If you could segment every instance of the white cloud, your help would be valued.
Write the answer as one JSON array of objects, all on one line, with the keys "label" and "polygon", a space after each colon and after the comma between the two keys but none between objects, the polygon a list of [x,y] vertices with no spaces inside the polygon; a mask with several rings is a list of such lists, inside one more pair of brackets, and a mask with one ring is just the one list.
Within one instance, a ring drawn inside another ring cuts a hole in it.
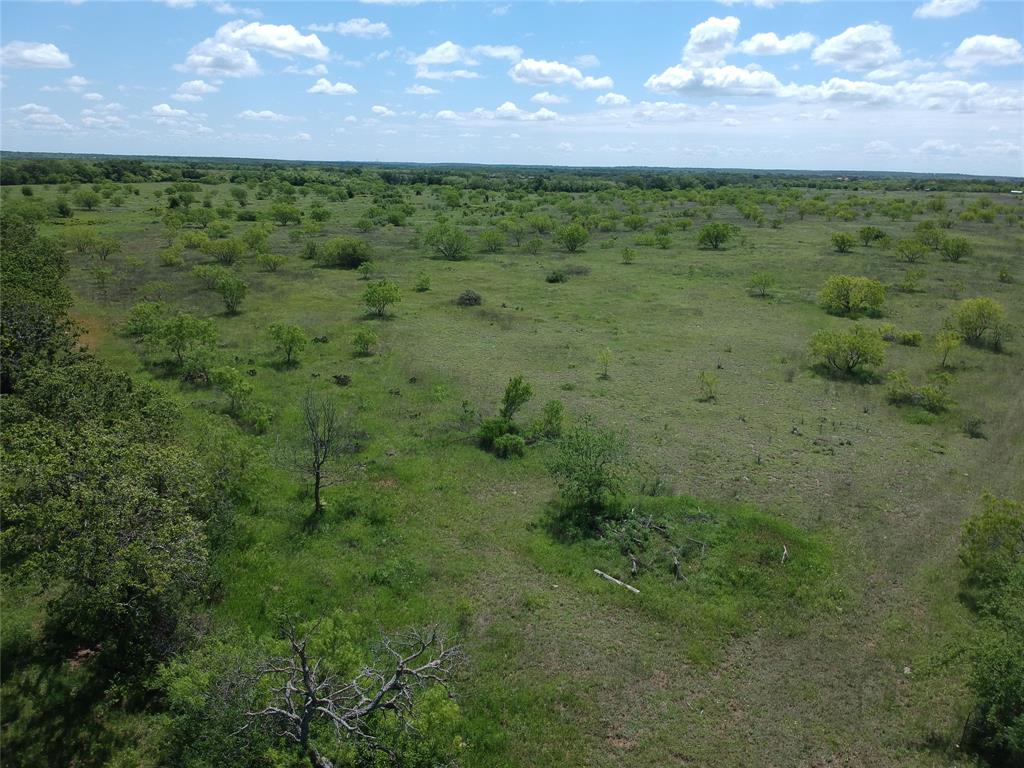
[{"label": "white cloud", "polygon": [[662,74],[650,76],[644,85],[649,89],[661,93],[708,90],[709,91],[730,91],[746,95],[775,94],[781,90],[782,84],[774,74],[755,68],[743,68],[732,65],[703,68],[689,68],[683,64],[667,68]]},{"label": "white cloud", "polygon": [[915,18],[950,18],[974,10],[980,6],[980,0],[929,0],[916,8],[913,14]]},{"label": "white cloud", "polygon": [[243,119],[256,121],[277,122],[289,122],[292,118],[286,115],[276,113],[270,110],[261,110],[257,111],[249,109],[240,112],[238,116]]},{"label": "white cloud", "polygon": [[382,105],[373,105],[371,111],[376,115],[382,117],[394,117],[396,113],[387,107]]},{"label": "white cloud", "polygon": [[628,104],[629,100],[627,96],[613,92],[608,92],[608,93],[598,96],[595,100],[597,104],[604,106],[616,106]]},{"label": "white cloud", "polygon": [[947,58],[945,62],[947,66],[958,69],[970,69],[981,66],[1004,66],[1021,62],[1024,58],[1021,43],[1013,38],[1002,37],[995,35],[976,35],[964,39],[951,56]]},{"label": "white cloud", "polygon": [[51,112],[50,108],[33,102],[29,102],[16,108],[16,110],[24,114],[43,114]]},{"label": "white cloud", "polygon": [[522,49],[517,46],[511,45],[477,45],[472,48],[472,53],[489,58],[498,59],[503,59],[515,62],[522,58]]},{"label": "white cloud", "polygon": [[91,82],[84,77],[77,75],[73,75],[64,81],[65,85],[69,90],[76,91],[80,91]]},{"label": "white cloud", "polygon": [[431,69],[426,66],[418,66],[415,75],[417,79],[441,80],[464,79],[476,79],[481,77],[478,73],[471,70],[464,69],[442,70]]},{"label": "white cloud", "polygon": [[250,76],[259,74],[261,70],[251,51],[262,51],[281,58],[301,57],[324,60],[330,57],[330,51],[315,34],[303,35],[292,25],[278,25],[236,20],[221,26],[213,36],[202,41],[191,49],[184,63],[177,68],[184,71],[192,71],[209,76]]},{"label": "white cloud", "polygon": [[863,150],[866,154],[882,156],[887,156],[894,155],[896,151],[892,144],[883,140],[873,140],[865,145]]},{"label": "white cloud", "polygon": [[815,44],[815,36],[806,32],[798,32],[781,38],[774,32],[756,34],[739,44],[739,50],[747,55],[754,56],[784,55],[807,49]]},{"label": "white cloud", "polygon": [[412,95],[419,95],[423,96],[436,95],[440,93],[439,90],[420,84],[416,84],[406,88],[405,93]]},{"label": "white cloud", "polygon": [[173,108],[167,103],[162,103],[152,107],[150,111],[151,114],[159,117],[166,117],[177,118],[188,117],[190,113],[186,110]]},{"label": "white cloud", "polygon": [[560,104],[565,103],[569,100],[565,97],[554,94],[547,91],[542,91],[533,95],[530,100],[535,103],[548,104]]},{"label": "white cloud", "polygon": [[864,24],[848,28],[840,34],[826,40],[815,48],[812,54],[812,60],[818,64],[835,66],[844,70],[869,70],[876,69],[898,59],[901,53],[900,49],[893,40],[891,27],[880,24]]},{"label": "white cloud", "polygon": [[510,78],[519,83],[535,85],[570,84],[577,88],[584,89],[608,89],[614,86],[613,79],[607,76],[599,77],[584,76],[578,68],[555,61],[547,61],[527,58],[516,63],[509,71]]},{"label": "white cloud", "polygon": [[344,82],[340,82],[331,83],[327,78],[319,78],[307,91],[307,93],[316,94],[323,94],[333,96],[355,95],[358,92],[356,88],[350,84]]},{"label": "white cloud", "polygon": [[697,109],[687,104],[661,101],[655,102],[641,101],[634,110],[634,117],[641,120],[658,122],[665,121],[673,122],[693,119],[697,114]]},{"label": "white cloud", "polygon": [[203,96],[219,92],[219,87],[198,79],[184,82],[180,84],[175,94],[171,96],[172,99],[185,102],[197,102],[202,101]]},{"label": "white cloud", "polygon": [[83,95],[83,99],[90,101],[96,102],[103,101],[104,97],[99,93],[94,92],[90,92]]},{"label": "white cloud", "polygon": [[736,127],[742,124],[741,121],[734,118],[724,118],[721,122],[723,126],[730,127]]},{"label": "white cloud", "polygon": [[688,39],[683,51],[683,61],[695,64],[714,64],[721,63],[726,55],[732,51],[740,26],[740,20],[732,15],[724,18],[711,17],[691,28]]},{"label": "white cloud", "polygon": [[306,132],[299,132],[292,137],[292,140],[301,141],[310,141],[312,138],[310,134]]},{"label": "white cloud", "polygon": [[391,30],[385,22],[372,22],[367,18],[354,18],[343,22],[337,22],[330,24],[312,24],[307,27],[310,31],[321,32],[333,32],[343,36],[350,36],[368,39],[391,37]]},{"label": "white cloud", "polygon": [[840,114],[838,110],[834,109],[826,109],[820,114],[820,119],[826,121],[833,121],[838,119]]},{"label": "white cloud", "polygon": [[582,69],[592,68],[600,66],[600,60],[595,54],[582,54],[574,57],[573,63]]},{"label": "white cloud", "polygon": [[506,101],[493,111],[477,109],[473,111],[473,115],[485,119],[529,121],[548,121],[557,119],[558,115],[553,111],[543,107],[534,112],[530,112],[519,108],[513,101]]},{"label": "white cloud", "polygon": [[565,152],[573,152],[575,149],[575,145],[571,142],[560,142],[556,148],[558,151]]},{"label": "white cloud", "polygon": [[47,69],[68,68],[72,66],[69,55],[51,43],[12,41],[0,48],[0,64],[5,67],[14,68],[38,68]]},{"label": "white cloud", "polygon": [[465,48],[449,40],[428,49],[423,53],[410,59],[410,63],[423,66],[438,65],[445,65],[459,63],[475,66],[476,62]]},{"label": "white cloud", "polygon": [[282,71],[287,74],[305,75],[319,77],[326,76],[328,72],[327,66],[323,64],[316,64],[306,68],[301,68],[295,65],[289,65]]},{"label": "white cloud", "polygon": [[931,140],[926,140],[910,151],[915,154],[920,154],[940,156],[959,156],[964,154],[964,150],[963,146],[957,143],[950,143],[940,139],[933,139]]},{"label": "white cloud", "polygon": [[512,7],[509,5],[499,5],[501,6],[496,6],[491,10],[492,15],[499,16],[503,16],[507,14]]},{"label": "white cloud", "polygon": [[75,127],[59,115],[55,113],[48,107],[32,103],[28,103],[16,108],[22,116],[14,125],[48,131],[74,131]]},{"label": "white cloud", "polygon": [[455,121],[462,120],[461,116],[455,112],[451,110],[441,110],[436,113],[435,118],[443,120]]}]

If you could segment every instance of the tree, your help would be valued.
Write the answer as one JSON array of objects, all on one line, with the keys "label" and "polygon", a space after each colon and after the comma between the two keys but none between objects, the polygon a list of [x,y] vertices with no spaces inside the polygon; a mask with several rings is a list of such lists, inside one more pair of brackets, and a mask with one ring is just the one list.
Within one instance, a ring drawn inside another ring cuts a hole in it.
[{"label": "tree", "polygon": [[246,253],[246,243],[238,238],[227,238],[229,239],[209,240],[204,241],[201,246],[204,253],[213,258],[221,265],[230,266],[240,259]]},{"label": "tree", "polygon": [[175,357],[178,365],[183,365],[186,356],[196,349],[207,348],[213,345],[216,341],[217,336],[215,327],[209,319],[199,318],[189,313],[179,313],[166,322],[159,330],[159,340]]},{"label": "tree", "polygon": [[555,235],[555,241],[560,245],[568,252],[573,253],[579,251],[586,243],[589,237],[587,230],[579,223],[574,222],[560,228]]},{"label": "tree", "polygon": [[880,366],[884,361],[885,345],[879,334],[871,328],[856,324],[851,329],[844,331],[818,330],[812,337],[809,344],[811,354],[835,370],[851,376],[865,368]]},{"label": "tree", "polygon": [[356,333],[352,340],[354,352],[357,356],[364,357],[372,356],[373,352],[373,348],[378,342],[378,338],[376,334],[367,329],[359,329]]},{"label": "tree", "polygon": [[917,263],[924,260],[927,256],[929,251],[929,246],[917,238],[902,239],[896,243],[895,250],[896,255],[899,260],[908,263]]},{"label": "tree", "polygon": [[509,421],[513,419],[516,412],[532,398],[533,393],[531,385],[525,381],[521,375],[511,378],[508,382],[502,399],[502,403],[499,413],[501,418]]},{"label": "tree", "polygon": [[698,234],[697,241],[699,246],[704,247],[709,247],[717,251],[723,245],[731,239],[733,232],[731,225],[721,222],[713,222],[703,226]]},{"label": "tree", "polygon": [[885,238],[885,232],[880,228],[873,226],[864,226],[859,229],[857,236],[863,246],[866,247]]},{"label": "tree", "polygon": [[244,208],[247,204],[248,200],[248,192],[244,187],[236,186],[230,187],[230,193],[240,207]]},{"label": "tree", "polygon": [[99,194],[89,189],[83,188],[76,191],[72,196],[72,200],[78,207],[88,211],[92,211],[100,205],[102,200]]},{"label": "tree", "polygon": [[284,366],[293,366],[297,354],[304,350],[310,340],[301,327],[297,325],[284,323],[275,323],[268,327],[268,334],[273,342],[275,350],[284,357]]},{"label": "tree", "polygon": [[[338,742],[350,741],[357,749],[385,752],[397,764],[413,764],[407,759],[403,760],[386,741],[387,723],[393,723],[395,732],[406,732],[421,692],[436,685],[444,689],[462,658],[461,647],[451,644],[436,629],[409,632],[396,638],[383,638],[379,659],[349,680],[342,680],[329,662],[311,655],[309,637],[301,636],[293,626],[283,632],[289,648],[288,655],[271,659],[260,667],[258,675],[272,681],[271,698],[264,708],[248,712],[249,723],[264,720],[308,761],[312,768],[333,768],[332,762],[322,752],[321,742],[329,738]],[[424,755],[424,765],[450,764],[451,754]]]},{"label": "tree", "polygon": [[831,242],[835,251],[839,253],[848,253],[852,250],[856,242],[854,237],[848,233],[844,232],[838,232],[831,235]]},{"label": "tree", "polygon": [[373,258],[373,249],[369,243],[358,237],[343,236],[329,239],[321,245],[315,257],[317,264],[324,267],[333,267],[345,269],[356,269]]},{"label": "tree", "polygon": [[427,232],[423,241],[434,250],[436,257],[454,261],[467,259],[470,242],[469,236],[462,230],[450,224],[442,222],[437,224]]},{"label": "tree", "polygon": [[497,253],[503,250],[506,243],[506,235],[499,229],[490,229],[481,234],[480,239],[480,246],[483,251],[489,253]]},{"label": "tree", "polygon": [[756,295],[762,297],[767,297],[774,286],[776,281],[773,275],[767,272],[761,272],[752,275],[748,283],[748,290],[752,295]]},{"label": "tree", "polygon": [[596,530],[602,520],[614,513],[617,496],[622,491],[623,479],[624,447],[621,438],[610,430],[595,427],[589,419],[585,419],[564,434],[559,442],[557,451],[547,465],[559,488],[563,510],[577,526],[589,532]]},{"label": "tree", "polygon": [[301,404],[303,422],[305,429],[305,449],[303,457],[299,461],[299,466],[312,476],[314,487],[314,519],[318,519],[323,513],[322,490],[330,481],[329,467],[331,462],[339,455],[343,436],[342,423],[335,404],[332,400],[316,396],[311,390],[307,390]]},{"label": "tree", "polygon": [[943,240],[940,246],[940,250],[944,259],[950,262],[958,262],[964,258],[969,258],[973,253],[973,247],[968,239],[964,237],[948,237]]},{"label": "tree", "polygon": [[276,202],[271,205],[270,212],[271,216],[279,225],[286,226],[291,223],[300,224],[302,215],[300,210],[293,204],[285,202]]},{"label": "tree", "polygon": [[936,352],[941,356],[940,367],[945,368],[947,365],[948,357],[960,347],[962,338],[958,331],[941,331],[936,337],[935,346]]},{"label": "tree", "polygon": [[228,413],[235,418],[241,416],[254,392],[254,385],[239,371],[235,367],[226,366],[213,370],[211,377],[214,386],[226,396],[229,402]]},{"label": "tree", "polygon": [[363,294],[363,300],[369,311],[379,317],[384,317],[389,307],[401,301],[401,292],[397,283],[384,279],[367,286]]},{"label": "tree", "polygon": [[965,342],[975,346],[979,346],[985,343],[986,339],[995,335],[1004,321],[1005,311],[1001,304],[989,297],[979,297],[962,301],[954,310],[952,316],[952,324],[959,332]]},{"label": "tree", "polygon": [[101,236],[97,237],[93,245],[93,251],[101,261],[106,261],[110,255],[120,252],[121,248],[121,243],[116,237],[110,236]]},{"label": "tree", "polygon": [[872,315],[879,314],[885,298],[885,286],[878,281],[864,277],[841,275],[833,275],[828,278],[818,297],[820,305],[830,314],[849,317],[856,317],[863,314]]},{"label": "tree", "polygon": [[214,289],[221,297],[227,314],[237,314],[242,301],[246,296],[248,289],[248,285],[241,279],[234,274],[222,275],[218,280]]}]

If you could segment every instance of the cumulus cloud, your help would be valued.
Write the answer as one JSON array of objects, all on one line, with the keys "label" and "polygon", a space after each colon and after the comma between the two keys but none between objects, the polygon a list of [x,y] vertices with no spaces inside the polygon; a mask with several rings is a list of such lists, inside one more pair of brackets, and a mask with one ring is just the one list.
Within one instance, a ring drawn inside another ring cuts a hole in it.
[{"label": "cumulus cloud", "polygon": [[668,68],[659,75],[652,75],[645,83],[646,88],[661,93],[696,91],[729,91],[745,95],[776,94],[782,89],[782,84],[774,74],[755,68],[743,68],[732,65],[703,68],[691,68],[684,65],[677,65]]},{"label": "cumulus cloud", "polygon": [[511,45],[475,45],[472,50],[473,53],[485,57],[497,59],[503,59],[515,62],[522,58],[522,49],[517,46]]},{"label": "cumulus cloud", "polygon": [[176,92],[171,98],[179,101],[194,102],[201,101],[204,95],[215,93],[219,91],[218,87],[199,79],[184,82],[180,84]]},{"label": "cumulus cloud", "polygon": [[416,84],[406,88],[405,93],[412,95],[419,95],[423,96],[436,95],[440,93],[440,91],[431,87],[420,84]]},{"label": "cumulus cloud", "polygon": [[390,37],[392,32],[385,22],[372,22],[367,18],[354,18],[346,21],[326,24],[311,24],[306,28],[315,32],[333,32],[339,35],[357,37],[367,39],[376,39]]},{"label": "cumulus cloud", "polygon": [[236,77],[258,75],[261,70],[251,51],[265,52],[280,58],[302,57],[323,60],[329,59],[330,51],[315,34],[303,35],[292,25],[278,25],[236,20],[221,26],[212,37],[206,39],[194,46],[178,69],[208,76],[225,76]]},{"label": "cumulus cloud", "polygon": [[582,69],[592,68],[600,66],[600,60],[595,54],[582,54],[574,57],[573,63]]},{"label": "cumulus cloud", "polygon": [[435,117],[442,120],[457,121],[462,120],[461,116],[455,112],[451,110],[441,110],[436,113]]},{"label": "cumulus cloud", "polygon": [[55,113],[48,107],[33,103],[26,103],[16,108],[20,118],[12,124],[16,127],[23,127],[37,130],[52,131],[72,131],[76,128],[59,115]]},{"label": "cumulus cloud", "polygon": [[664,121],[670,121],[693,120],[698,114],[695,108],[687,104],[661,101],[655,102],[641,101],[634,109],[633,115],[638,120],[659,122]]},{"label": "cumulus cloud", "polygon": [[842,33],[826,40],[816,47],[812,53],[812,60],[819,65],[831,65],[847,71],[873,70],[900,58],[901,51],[892,38],[892,28],[881,24],[864,24],[848,28]]},{"label": "cumulus cloud", "polygon": [[881,156],[889,156],[895,154],[896,151],[892,144],[883,140],[875,140],[867,143],[864,147],[865,154]]},{"label": "cumulus cloud", "polygon": [[480,75],[474,71],[462,68],[450,70],[444,70],[432,69],[427,66],[418,66],[414,76],[418,79],[442,80],[465,79],[475,79],[480,78]]},{"label": "cumulus cloud", "polygon": [[496,119],[505,119],[535,121],[537,120],[542,121],[553,120],[557,118],[557,113],[543,107],[534,112],[530,112],[520,109],[514,102],[506,101],[495,110],[493,114]]},{"label": "cumulus cloud", "polygon": [[957,69],[970,69],[983,66],[1004,66],[1021,62],[1024,58],[1021,43],[1015,39],[993,35],[976,35],[964,39],[951,56],[947,58],[945,62],[947,66]]},{"label": "cumulus cloud", "polygon": [[585,76],[578,68],[556,61],[539,60],[527,58],[516,63],[509,71],[510,77],[517,83],[535,85],[570,84],[579,89],[608,89],[614,86],[612,78],[605,76],[599,77]]},{"label": "cumulus cloud", "polygon": [[332,84],[327,78],[319,78],[307,91],[307,93],[335,96],[353,95],[358,92],[356,88],[350,84],[339,81]]},{"label": "cumulus cloud", "polygon": [[291,120],[291,117],[268,110],[254,110],[248,109],[239,113],[238,117],[248,120],[271,122],[287,122]]},{"label": "cumulus cloud", "polygon": [[923,142],[919,145],[911,150],[912,153],[917,154],[944,156],[959,156],[964,154],[964,150],[963,146],[957,143],[950,143],[940,139],[931,139]]},{"label": "cumulus cloud", "polygon": [[153,106],[150,111],[151,114],[160,117],[185,117],[189,116],[189,111],[182,109],[177,109],[172,107],[166,103],[162,103]]},{"label": "cumulus cloud", "polygon": [[629,103],[629,98],[621,94],[613,92],[608,92],[595,98],[596,103],[603,106],[615,106],[624,105]]},{"label": "cumulus cloud", "polygon": [[382,105],[375,105],[370,109],[374,114],[380,117],[394,117],[396,113],[387,107]]},{"label": "cumulus cloud", "polygon": [[565,103],[569,100],[565,97],[554,94],[547,91],[542,91],[535,94],[530,98],[532,102],[546,104],[560,104]]},{"label": "cumulus cloud", "polygon": [[14,68],[30,68],[53,69],[68,68],[72,66],[69,55],[51,43],[12,41],[0,48],[0,64],[5,67]]},{"label": "cumulus cloud", "polygon": [[475,61],[464,47],[449,40],[428,49],[423,53],[410,59],[410,63],[423,66],[440,65],[447,65],[459,63],[470,65],[476,65]]},{"label": "cumulus cloud", "polygon": [[929,0],[916,8],[913,14],[915,18],[950,18],[974,10],[980,6],[980,0]]},{"label": "cumulus cloud", "polygon": [[83,94],[82,98],[86,100],[96,102],[103,101],[104,97],[99,93],[93,92]]},{"label": "cumulus cloud", "polygon": [[752,56],[784,55],[807,49],[813,46],[816,40],[813,34],[805,32],[798,32],[781,38],[774,32],[756,34],[739,44],[739,50],[743,53]]},{"label": "cumulus cloud", "polygon": [[732,15],[724,18],[712,17],[692,27],[683,51],[683,60],[693,64],[715,64],[724,61],[725,56],[733,50],[740,26],[740,20]]}]

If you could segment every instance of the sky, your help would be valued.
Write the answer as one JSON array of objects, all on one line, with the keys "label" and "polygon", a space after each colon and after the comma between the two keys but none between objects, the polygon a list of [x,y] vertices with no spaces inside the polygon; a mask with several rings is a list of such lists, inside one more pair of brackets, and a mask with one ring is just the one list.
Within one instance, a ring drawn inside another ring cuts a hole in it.
[{"label": "sky", "polygon": [[998,0],[914,0],[883,2],[784,0],[726,0],[718,2],[439,2],[420,1],[231,3],[214,0],[4,2],[0,6],[0,145],[4,150],[245,157],[310,160],[895,171],[1024,175],[1024,3]]}]

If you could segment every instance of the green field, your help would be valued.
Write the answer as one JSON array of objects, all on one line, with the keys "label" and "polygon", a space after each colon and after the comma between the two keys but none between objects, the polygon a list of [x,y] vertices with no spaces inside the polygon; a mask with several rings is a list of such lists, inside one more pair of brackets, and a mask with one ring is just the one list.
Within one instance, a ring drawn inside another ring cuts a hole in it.
[{"label": "green field", "polygon": [[[184,410],[183,442],[209,452],[221,440],[246,457],[242,492],[228,535],[212,550],[212,594],[199,611],[204,629],[179,657],[196,666],[215,637],[256,644],[272,637],[285,614],[308,620],[342,611],[359,648],[403,627],[439,624],[461,639],[466,659],[451,687],[461,711],[459,763],[466,766],[946,766],[976,759],[955,749],[971,705],[964,667],[935,661],[971,631],[972,613],[961,599],[958,554],[963,521],[980,508],[982,496],[1024,497],[1024,375],[1020,331],[1024,317],[1024,200],[1004,192],[904,190],[873,182],[732,182],[715,189],[639,190],[610,172],[601,191],[531,192],[513,170],[496,172],[483,190],[469,187],[470,174],[454,171],[440,184],[388,184],[377,169],[268,171],[240,164],[240,181],[214,166],[195,184],[193,209],[208,201],[232,237],[256,225],[233,217],[243,210],[266,220],[276,200],[295,200],[303,223],[273,226],[268,252],[285,257],[279,270],[267,271],[248,253],[231,267],[249,286],[235,315],[189,271],[213,260],[200,248],[181,248],[183,263],[165,267],[163,253],[183,232],[164,225],[173,182],[128,182],[123,200],[39,222],[39,232],[66,240],[83,231],[115,236],[122,248],[104,260],[70,251],[73,309],[85,346],[114,367],[157,386]],[[115,692],[89,698],[90,665],[12,649],[42,647],[44,597],[34,585],[14,581],[4,588],[4,728],[10,764],[147,765],[165,762],[174,714],[158,694],[127,705]],[[522,458],[500,459],[477,446],[476,421],[496,413],[507,381],[520,374],[534,389],[518,420],[530,424],[550,399],[563,402],[568,425],[587,418],[613,432],[628,456],[627,504],[676,522],[690,542],[683,579],[655,566],[633,575],[628,558],[606,537],[560,537],[552,522],[557,488],[546,466],[559,446],[541,439]],[[161,350],[122,333],[131,307],[146,298],[211,319],[217,328],[212,365],[237,367],[270,417],[264,430],[231,417],[223,392],[182,382]],[[885,362],[868,379],[828,375],[808,353],[808,340],[818,329],[848,329],[855,321],[826,314],[817,297],[829,275],[870,276],[888,287],[881,315],[856,322],[922,333],[920,346],[885,343]],[[323,516],[310,525],[311,485],[287,458],[302,434],[300,403],[308,389],[337,403],[353,442],[334,465]],[[933,342],[960,301],[989,296],[1003,305],[1012,335],[1000,351],[963,344],[942,368]],[[893,245],[875,244],[837,253],[831,235],[875,225],[897,242],[944,218],[944,235],[967,237],[974,251],[956,263],[931,250],[919,264],[900,261]],[[318,266],[303,250],[343,234],[371,245],[373,274]],[[938,413],[888,402],[885,374],[897,369],[947,392],[950,407]],[[441,217],[467,232],[471,243],[466,260],[435,259],[426,235]],[[590,239],[574,254],[526,223],[536,214],[585,223]],[[302,349],[296,366],[283,366],[266,329],[283,321],[325,340]],[[402,298],[383,319],[368,316],[362,293],[381,278],[398,283]],[[6,208],[42,205],[64,196],[57,184],[3,188]],[[519,246],[507,235],[494,253],[478,244],[504,218],[527,229]],[[732,224],[734,234],[719,250],[698,246],[698,232],[710,221]],[[378,336],[371,355],[355,355],[351,339],[362,328]],[[775,281],[763,298],[747,289],[752,275],[767,272]],[[595,575],[596,567],[640,589],[636,595]],[[454,299],[468,289],[481,294],[480,306],[459,306]],[[228,193],[239,185],[249,190],[244,209]],[[713,398],[698,383],[702,371],[715,379]],[[321,225],[310,222],[314,202],[329,214]],[[380,221],[398,208],[405,211],[398,226]],[[635,232],[622,223],[630,215],[644,219]],[[914,290],[898,287],[920,269]],[[992,211],[991,222],[961,213]]]}]

